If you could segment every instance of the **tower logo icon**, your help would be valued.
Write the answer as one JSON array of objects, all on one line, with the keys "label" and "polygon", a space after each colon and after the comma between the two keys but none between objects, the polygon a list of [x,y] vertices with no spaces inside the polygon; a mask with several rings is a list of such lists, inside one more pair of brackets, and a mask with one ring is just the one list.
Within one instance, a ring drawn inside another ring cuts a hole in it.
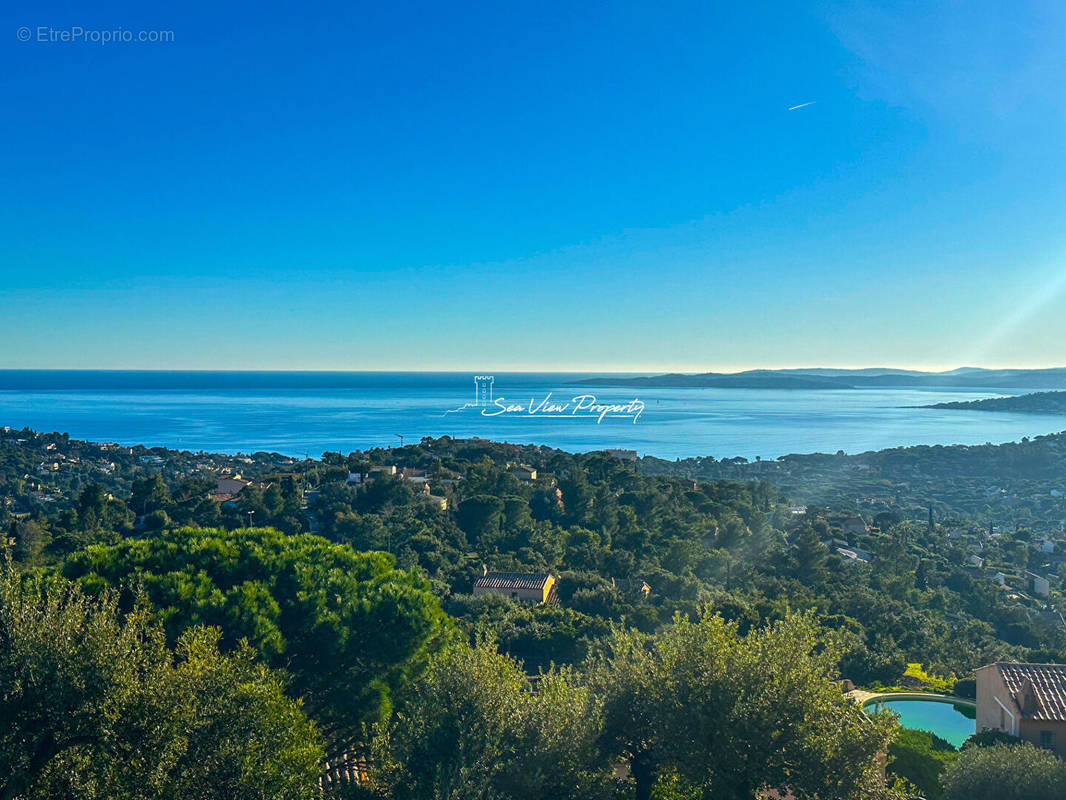
[{"label": "tower logo icon", "polygon": [[493,390],[494,376],[488,375],[475,375],[474,380],[475,390],[474,405],[481,407],[490,406],[493,402]]}]

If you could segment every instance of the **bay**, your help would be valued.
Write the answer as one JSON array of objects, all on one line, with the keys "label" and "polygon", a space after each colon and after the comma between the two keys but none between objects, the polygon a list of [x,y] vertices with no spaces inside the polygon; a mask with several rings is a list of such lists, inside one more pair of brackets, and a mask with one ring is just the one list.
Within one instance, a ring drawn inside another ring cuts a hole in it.
[{"label": "bay", "polygon": [[[909,445],[1002,443],[1066,429],[1066,416],[913,408],[924,404],[1025,393],[1021,390],[914,389],[799,390],[582,386],[577,382],[593,373],[496,373],[491,387],[493,402],[477,407],[472,373],[0,371],[0,425],[67,432],[74,438],[215,452],[277,451],[291,456],[391,446],[429,436],[475,437],[550,446],[576,452],[619,447],[668,459],[695,456],[773,458],[790,453],[845,451],[849,453]],[[493,413],[499,400],[525,408],[566,404],[579,395],[595,395],[597,403],[644,403],[637,419],[608,415],[601,420],[565,414]]]}]

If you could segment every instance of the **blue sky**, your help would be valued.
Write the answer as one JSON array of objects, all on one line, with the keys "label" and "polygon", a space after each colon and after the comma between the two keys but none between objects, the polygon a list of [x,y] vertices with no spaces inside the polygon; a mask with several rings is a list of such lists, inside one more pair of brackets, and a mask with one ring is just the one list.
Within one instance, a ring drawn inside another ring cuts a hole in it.
[{"label": "blue sky", "polygon": [[[338,3],[330,10],[293,3],[60,4],[6,3],[1,40],[0,367],[313,369],[720,370],[782,366],[1066,366],[1066,6],[1058,2],[756,3],[678,2]],[[168,43],[37,41],[71,28],[174,31]]]}]

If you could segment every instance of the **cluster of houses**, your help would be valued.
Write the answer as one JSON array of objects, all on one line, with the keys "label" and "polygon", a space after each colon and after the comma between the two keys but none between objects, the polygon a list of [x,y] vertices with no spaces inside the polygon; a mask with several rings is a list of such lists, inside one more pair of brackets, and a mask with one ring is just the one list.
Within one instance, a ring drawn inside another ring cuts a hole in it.
[{"label": "cluster of houses", "polygon": [[426,471],[422,469],[406,467],[398,468],[394,465],[372,466],[366,473],[359,473],[349,472],[346,483],[350,485],[356,485],[368,483],[381,476],[395,476],[400,478],[416,487],[416,497],[427,504],[441,511],[447,510],[449,506],[447,498],[431,493],[429,478]]},{"label": "cluster of houses", "polygon": [[[987,576],[1013,600],[1027,601],[1032,598],[1044,600],[1050,597],[1053,583],[1049,575],[1066,562],[1066,549],[1062,541],[1052,536],[1046,536],[1028,543],[1036,558],[1030,561],[1034,569],[1021,569],[1011,573],[998,570]],[[966,566],[979,571],[986,571],[985,541],[994,542],[1002,537],[1002,533],[990,528],[986,536],[953,531],[948,536],[969,550],[964,562]]]},{"label": "cluster of houses", "polygon": [[[81,463],[79,455],[67,454],[58,451],[55,443],[48,443],[44,449],[46,454],[44,459],[39,463],[36,471],[39,476],[47,476],[60,470],[67,467],[74,467]],[[26,440],[21,439],[17,442],[25,442]],[[111,464],[112,471],[115,465]]]},{"label": "cluster of houses", "polygon": [[[430,478],[424,469],[391,465],[371,466],[366,473],[349,472],[346,483],[350,485],[358,485],[370,482],[381,476],[392,476],[400,478],[416,487],[416,497],[426,503],[442,511],[447,510],[449,506],[447,498],[432,493],[430,486]],[[538,479],[538,473],[535,468],[522,464],[516,464],[509,467],[510,474],[523,483],[535,483]],[[462,477],[457,474],[448,475],[446,470],[442,470],[434,480],[443,483],[453,483]]]},{"label": "cluster of houses", "polygon": [[[1017,737],[1050,751],[1066,761],[1066,664],[1039,664],[999,662],[976,670],[976,731],[994,730]],[[1051,581],[1034,570],[1025,569],[1010,577],[999,570],[989,577],[1014,598],[1022,599],[1025,591],[1039,598],[1048,598],[1051,593]],[[1053,567],[1066,561],[1066,545],[1049,537],[1034,540],[1030,546]],[[870,531],[862,517],[837,516],[829,519],[830,524],[853,542],[861,540]],[[870,561],[870,553],[843,539],[833,538],[824,543],[830,551],[837,553],[846,564]],[[965,565],[978,570],[985,570],[985,559],[981,556],[983,535],[954,532],[949,537],[970,545],[970,552],[965,559]],[[806,514],[806,506],[789,509],[794,514]],[[1066,625],[1060,614],[1048,612],[1059,624]],[[1001,535],[990,528],[987,534],[993,541]],[[1022,585],[1024,589],[1012,588],[1007,581]]]},{"label": "cluster of houses", "polygon": [[[450,507],[447,498],[433,493],[430,484],[430,478],[426,470],[412,467],[398,467],[394,465],[370,466],[366,472],[349,472],[346,481],[347,485],[361,485],[369,483],[383,476],[396,477],[412,485],[415,489],[416,498],[430,506],[444,512]],[[209,498],[221,504],[234,504],[238,496],[245,487],[253,485],[263,488],[267,487],[242,478],[239,472],[225,471],[217,477],[215,489],[208,494]],[[524,464],[514,464],[509,467],[509,471],[515,478],[524,483],[535,483],[538,479],[537,469]],[[444,484],[453,483],[462,477],[457,474],[449,474],[447,470],[439,470],[433,480]],[[305,496],[310,499],[317,493],[313,488]]]},{"label": "cluster of houses", "polygon": [[[1033,599],[1046,600],[1051,596],[1054,582],[1050,575],[1066,562],[1066,541],[1061,534],[1050,534],[1033,540],[1029,546],[1038,558],[1031,562],[1033,568],[1010,573],[1000,571],[990,572],[988,577],[1004,591],[1010,599],[1028,603]],[[871,561],[871,553],[854,543],[864,541],[871,531],[862,516],[837,514],[827,517],[831,528],[839,530],[844,538],[832,537],[822,542],[829,551],[838,555],[845,564],[864,563]],[[962,564],[977,571],[986,571],[985,542],[994,542],[1002,537],[1003,533],[991,528],[986,532],[955,530],[947,535],[966,551]],[[788,509],[795,516],[805,515],[808,510],[806,506],[793,506]],[[1065,627],[1066,620],[1060,620]]]},{"label": "cluster of houses", "polygon": [[[839,538],[835,536],[823,541],[823,545],[832,553],[836,554],[845,564],[869,563],[873,557],[868,551],[854,544],[849,543],[847,539]],[[869,528],[862,516],[854,515],[832,515],[827,520],[831,527],[840,530],[842,534],[855,540],[869,533]],[[794,506],[789,509],[790,513],[794,515],[807,514],[807,506]]]}]

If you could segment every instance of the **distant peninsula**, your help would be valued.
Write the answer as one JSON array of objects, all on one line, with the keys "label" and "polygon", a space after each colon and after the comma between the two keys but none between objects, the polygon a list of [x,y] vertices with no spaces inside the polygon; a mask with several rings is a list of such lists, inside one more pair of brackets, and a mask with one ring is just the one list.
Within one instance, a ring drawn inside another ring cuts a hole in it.
[{"label": "distant peninsula", "polygon": [[753,370],[732,373],[666,374],[651,376],[599,376],[578,382],[586,385],[677,388],[800,389],[850,389],[873,388],[940,387],[1000,389],[1066,389],[1066,368],[1032,369],[988,369],[964,367],[944,372],[931,372],[886,368],[844,369],[818,368],[799,369]]},{"label": "distant peninsula", "polygon": [[1047,391],[1015,396],[1001,397],[970,401],[959,401],[939,403],[921,407],[925,408],[971,410],[1028,413],[1057,414],[1066,414],[1066,391]]}]

